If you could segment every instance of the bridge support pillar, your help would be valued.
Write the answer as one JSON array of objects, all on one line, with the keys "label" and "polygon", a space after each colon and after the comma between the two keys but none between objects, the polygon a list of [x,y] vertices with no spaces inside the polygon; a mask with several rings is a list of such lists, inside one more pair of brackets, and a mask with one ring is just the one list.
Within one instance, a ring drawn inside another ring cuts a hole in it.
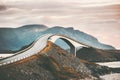
[{"label": "bridge support pillar", "polygon": [[76,48],[73,46],[71,46],[70,49],[70,53],[74,54],[76,57]]}]

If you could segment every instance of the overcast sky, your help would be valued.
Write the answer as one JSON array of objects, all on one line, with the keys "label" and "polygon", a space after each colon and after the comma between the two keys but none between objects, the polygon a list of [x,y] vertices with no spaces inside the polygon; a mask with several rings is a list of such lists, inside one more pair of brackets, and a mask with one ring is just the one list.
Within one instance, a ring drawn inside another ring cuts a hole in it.
[{"label": "overcast sky", "polygon": [[120,25],[120,0],[0,0],[0,27],[18,27],[27,24],[44,24],[50,27],[55,26],[73,27],[87,33],[92,35],[98,38],[98,40],[104,43],[112,45],[115,47],[120,49]]}]

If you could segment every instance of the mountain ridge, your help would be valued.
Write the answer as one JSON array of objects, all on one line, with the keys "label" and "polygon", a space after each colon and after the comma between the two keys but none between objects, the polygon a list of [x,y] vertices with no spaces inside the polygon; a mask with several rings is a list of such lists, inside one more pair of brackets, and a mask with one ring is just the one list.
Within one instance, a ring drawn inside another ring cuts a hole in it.
[{"label": "mountain ridge", "polygon": [[91,47],[89,48],[84,47],[80,49],[79,49],[76,54],[77,54],[77,58],[78,56],[81,60],[82,59],[92,62],[107,62],[116,61],[120,61],[120,50],[108,50],[96,49]]}]

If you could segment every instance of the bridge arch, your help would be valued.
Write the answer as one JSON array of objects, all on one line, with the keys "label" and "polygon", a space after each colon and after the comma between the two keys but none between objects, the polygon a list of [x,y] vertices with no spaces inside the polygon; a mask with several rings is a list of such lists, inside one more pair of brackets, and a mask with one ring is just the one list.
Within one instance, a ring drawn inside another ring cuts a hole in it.
[{"label": "bridge arch", "polygon": [[72,39],[71,41],[70,39],[63,36],[55,35],[51,36],[50,36],[48,40],[54,43],[56,42],[54,41],[58,41],[56,40],[61,39],[62,40],[69,45],[70,49],[70,53],[74,54],[76,57],[76,48],[73,42],[72,43]]},{"label": "bridge arch", "polygon": [[70,49],[70,53],[72,53],[76,55],[76,49],[74,45],[68,40],[64,38],[58,38],[64,41],[69,45]]}]

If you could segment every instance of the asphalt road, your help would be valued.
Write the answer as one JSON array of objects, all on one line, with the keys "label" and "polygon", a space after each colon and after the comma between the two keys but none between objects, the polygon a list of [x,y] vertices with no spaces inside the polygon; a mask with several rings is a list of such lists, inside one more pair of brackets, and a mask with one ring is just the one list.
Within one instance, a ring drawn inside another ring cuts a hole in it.
[{"label": "asphalt road", "polygon": [[36,54],[42,50],[42,49],[46,47],[48,39],[51,35],[52,34],[46,34],[48,35],[43,35],[43,36],[39,38],[40,39],[34,42],[36,43],[32,43],[34,44],[30,46],[27,50],[25,48],[26,51],[21,52],[21,50],[19,54],[19,51],[17,54],[16,52],[14,56],[11,56],[7,58],[0,60],[0,66],[12,63],[23,59],[31,56]]}]

